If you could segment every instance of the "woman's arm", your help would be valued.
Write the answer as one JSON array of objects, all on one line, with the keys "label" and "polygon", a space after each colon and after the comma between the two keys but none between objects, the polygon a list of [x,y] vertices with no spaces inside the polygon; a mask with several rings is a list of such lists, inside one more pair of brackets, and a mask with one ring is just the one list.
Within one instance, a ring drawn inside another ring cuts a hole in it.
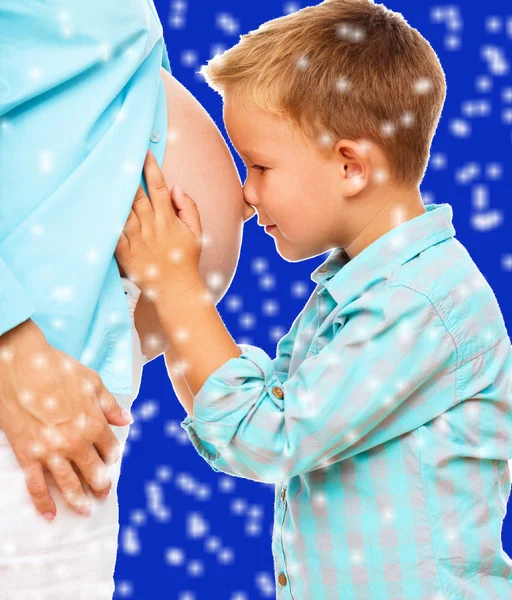
[{"label": "woman's arm", "polygon": [[[195,201],[199,209],[204,238],[203,249],[200,260],[200,273],[216,305],[223,298],[234,276],[240,251],[244,221],[254,215],[253,209],[245,203],[240,178],[231,153],[223,137],[212,118],[192,94],[166,70],[162,68],[161,75],[166,91],[168,114],[168,137],[167,146],[161,169],[169,189],[175,184],[179,184]],[[142,350],[149,362],[171,348],[152,302],[142,293],[134,313],[136,326],[142,345]],[[212,286],[221,279],[219,287]],[[209,274],[216,275],[210,279]]]}]

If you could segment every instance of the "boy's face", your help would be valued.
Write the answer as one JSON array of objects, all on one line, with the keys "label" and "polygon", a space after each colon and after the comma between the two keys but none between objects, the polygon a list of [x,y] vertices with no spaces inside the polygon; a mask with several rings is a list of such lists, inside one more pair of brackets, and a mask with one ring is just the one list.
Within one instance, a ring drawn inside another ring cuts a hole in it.
[{"label": "boy's face", "polygon": [[334,248],[343,247],[343,242],[349,241],[349,234],[343,208],[343,196],[341,183],[343,172],[343,157],[337,158],[334,152],[332,159],[325,158],[313,147],[306,144],[297,131],[292,129],[284,122],[261,111],[255,107],[242,112],[233,98],[226,98],[224,105],[224,120],[226,129],[232,143],[247,167],[247,178],[243,187],[245,202],[254,207],[258,215],[258,225],[276,224],[270,234],[275,240],[278,253],[289,262],[296,262],[317,256]]}]

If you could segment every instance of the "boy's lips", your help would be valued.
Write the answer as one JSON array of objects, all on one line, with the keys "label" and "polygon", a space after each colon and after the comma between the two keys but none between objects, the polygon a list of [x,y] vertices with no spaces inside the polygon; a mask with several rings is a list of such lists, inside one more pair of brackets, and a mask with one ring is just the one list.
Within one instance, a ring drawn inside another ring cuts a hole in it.
[{"label": "boy's lips", "polygon": [[265,226],[265,232],[267,233],[271,232],[278,227],[274,224],[273,225],[269,225]]}]

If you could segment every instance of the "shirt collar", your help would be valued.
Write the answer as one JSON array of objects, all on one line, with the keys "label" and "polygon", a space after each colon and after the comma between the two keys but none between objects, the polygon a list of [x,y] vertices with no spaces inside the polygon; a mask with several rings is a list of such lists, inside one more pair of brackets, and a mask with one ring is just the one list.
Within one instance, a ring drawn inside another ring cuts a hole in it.
[{"label": "shirt collar", "polygon": [[343,248],[335,248],[326,261],[316,268],[310,276],[311,280],[327,290],[338,304],[342,305],[363,293],[365,289],[386,278],[395,267],[406,263],[415,256],[432,246],[455,236],[456,232],[452,224],[453,212],[451,205],[430,203],[425,206],[427,212],[397,226],[379,238],[350,260]]}]

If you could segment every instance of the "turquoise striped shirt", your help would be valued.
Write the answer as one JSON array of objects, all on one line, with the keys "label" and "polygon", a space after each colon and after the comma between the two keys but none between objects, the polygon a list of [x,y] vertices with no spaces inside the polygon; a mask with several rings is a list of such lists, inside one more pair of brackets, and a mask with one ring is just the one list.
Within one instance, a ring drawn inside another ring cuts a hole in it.
[{"label": "turquoise striped shirt", "polygon": [[181,423],[199,454],[218,472],[275,485],[275,508],[272,546],[278,599],[288,600],[410,600],[511,599],[512,593],[511,560],[501,546],[501,529],[511,485],[508,459],[512,459],[512,354],[510,340],[495,294],[461,243],[455,237],[450,204],[428,204],[426,213],[393,228],[351,260],[339,247],[310,276],[317,285],[301,313],[278,344],[274,361],[259,347],[239,343],[243,355],[229,360],[210,376],[194,399],[194,415]]}]

